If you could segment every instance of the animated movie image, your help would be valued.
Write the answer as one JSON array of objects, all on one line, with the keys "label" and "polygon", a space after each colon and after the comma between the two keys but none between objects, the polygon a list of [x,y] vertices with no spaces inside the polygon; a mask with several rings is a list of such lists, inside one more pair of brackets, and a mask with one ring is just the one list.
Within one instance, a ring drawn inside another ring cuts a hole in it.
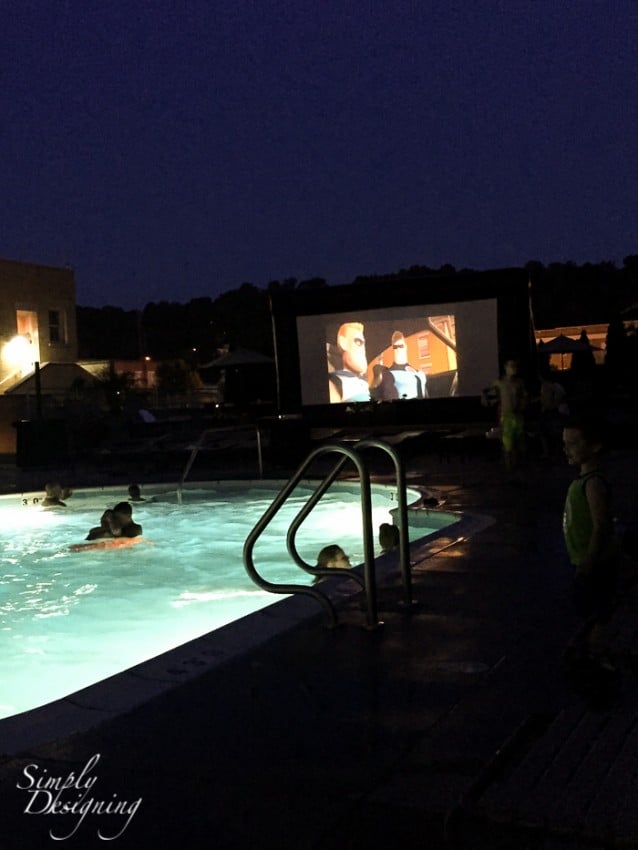
[{"label": "animated movie image", "polygon": [[417,323],[414,319],[404,322],[404,326],[392,325],[391,321],[377,320],[366,323],[355,318],[343,322],[334,328],[326,328],[327,377],[330,403],[421,399],[456,396],[458,384],[455,316],[451,313],[422,317]]}]

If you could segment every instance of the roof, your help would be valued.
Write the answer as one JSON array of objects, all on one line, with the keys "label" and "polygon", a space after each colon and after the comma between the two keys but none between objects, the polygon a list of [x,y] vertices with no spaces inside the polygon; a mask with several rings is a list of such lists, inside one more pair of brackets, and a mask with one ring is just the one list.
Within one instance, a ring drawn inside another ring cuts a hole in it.
[{"label": "roof", "polygon": [[[40,365],[40,388],[42,393],[52,395],[66,393],[78,378],[92,383],[97,380],[90,372],[75,363],[52,363]],[[36,395],[35,371],[5,391],[5,394],[24,395]]]}]

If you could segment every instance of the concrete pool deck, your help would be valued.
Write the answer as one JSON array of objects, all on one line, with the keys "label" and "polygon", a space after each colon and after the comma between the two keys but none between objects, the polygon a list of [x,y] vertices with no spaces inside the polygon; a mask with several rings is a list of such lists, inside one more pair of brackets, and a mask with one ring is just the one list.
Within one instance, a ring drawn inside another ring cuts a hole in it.
[{"label": "concrete pool deck", "polygon": [[[496,752],[523,730],[531,729],[530,718],[573,718],[574,728],[592,713],[567,686],[560,673],[560,653],[576,624],[570,605],[571,574],[564,564],[561,531],[562,499],[573,472],[562,462],[532,466],[514,484],[494,459],[446,462],[426,454],[409,459],[408,480],[435,489],[445,500],[444,509],[490,514],[497,522],[414,565],[414,594],[420,604],[410,613],[401,612],[399,583],[379,587],[379,610],[384,626],[368,631],[356,597],[343,600],[338,629],[325,630],[320,612],[209,672],[186,677],[188,681],[86,731],[0,759],[0,849],[60,847],[48,833],[69,834],[80,815],[45,813],[45,793],[28,814],[30,777],[93,776],[92,799],[142,801],[113,847],[207,848],[353,850],[360,848],[548,848],[558,835],[569,850],[598,837],[592,824],[549,822],[536,826],[513,805],[505,823],[494,815],[487,791],[508,781],[491,770]],[[635,512],[636,452],[618,452],[608,463],[617,491],[617,513]],[[62,847],[105,847],[97,832],[112,835],[125,824],[125,815],[89,814]],[[628,746],[632,746],[635,682],[627,675],[620,700],[603,716],[623,719]],[[531,738],[516,755],[517,765],[534,746]]]}]

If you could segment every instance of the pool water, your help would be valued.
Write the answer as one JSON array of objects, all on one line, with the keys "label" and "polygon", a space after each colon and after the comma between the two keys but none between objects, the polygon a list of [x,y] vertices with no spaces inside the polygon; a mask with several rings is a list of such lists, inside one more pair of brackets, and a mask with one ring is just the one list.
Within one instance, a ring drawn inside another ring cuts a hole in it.
[{"label": "pool water", "polygon": [[[69,547],[83,541],[89,528],[98,524],[101,512],[126,496],[115,488],[75,493],[64,508],[42,510],[34,498],[0,497],[0,717],[6,717],[61,697],[132,666],[284,598],[256,588],[245,572],[241,553],[247,535],[279,490],[275,487],[227,482],[186,491],[181,505],[173,492],[155,492],[153,501],[134,503],[134,519],[143,525],[143,542],[120,549],[73,552]],[[299,530],[297,545],[301,557],[313,564],[320,548],[330,542],[340,542],[356,565],[363,560],[360,500],[358,486],[334,484]],[[310,584],[313,578],[293,564],[286,550],[285,538],[290,522],[313,490],[301,485],[255,546],[254,557],[257,570],[269,581]],[[374,486],[373,491],[373,528],[389,520],[396,503],[392,489]],[[418,537],[424,537],[428,530],[419,527]]]}]

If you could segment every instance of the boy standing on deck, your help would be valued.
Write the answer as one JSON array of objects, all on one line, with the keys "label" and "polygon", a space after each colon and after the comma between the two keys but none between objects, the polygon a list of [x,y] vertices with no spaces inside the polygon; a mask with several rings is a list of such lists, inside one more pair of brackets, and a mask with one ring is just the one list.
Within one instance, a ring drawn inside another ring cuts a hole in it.
[{"label": "boy standing on deck", "polygon": [[567,423],[563,431],[563,443],[568,462],[579,467],[579,476],[571,483],[566,496],[563,518],[563,531],[568,554],[575,571],[574,577],[576,604],[584,622],[572,650],[600,660],[602,654],[601,633],[604,626],[609,620],[614,608],[618,579],[618,550],[614,539],[610,492],[601,461],[603,442],[601,425],[593,420],[574,420]]},{"label": "boy standing on deck", "polygon": [[498,404],[499,408],[502,446],[505,464],[508,470],[512,470],[520,463],[525,453],[525,424],[524,413],[527,406],[528,398],[524,383],[518,374],[519,365],[517,360],[511,359],[506,361],[503,376],[498,379],[487,389],[483,393],[483,403],[487,405]]}]

